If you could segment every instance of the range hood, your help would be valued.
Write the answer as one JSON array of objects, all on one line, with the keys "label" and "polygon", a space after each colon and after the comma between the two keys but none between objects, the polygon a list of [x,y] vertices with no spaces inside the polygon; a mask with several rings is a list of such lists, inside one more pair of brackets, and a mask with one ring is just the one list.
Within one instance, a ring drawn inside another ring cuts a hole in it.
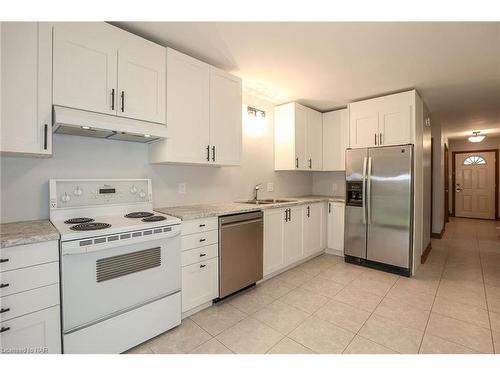
[{"label": "range hood", "polygon": [[60,134],[83,136],[115,140],[130,141],[144,143],[148,143],[163,138],[167,138],[167,129],[166,125],[110,115],[103,114],[53,105],[53,110],[53,132]]}]

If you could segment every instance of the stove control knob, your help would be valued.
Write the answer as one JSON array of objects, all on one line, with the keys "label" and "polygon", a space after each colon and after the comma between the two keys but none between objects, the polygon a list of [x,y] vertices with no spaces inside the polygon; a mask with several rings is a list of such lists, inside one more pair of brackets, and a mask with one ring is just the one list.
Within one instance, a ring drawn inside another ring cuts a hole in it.
[{"label": "stove control knob", "polygon": [[71,198],[70,197],[68,193],[66,191],[61,198],[61,200],[64,204],[65,203],[69,202]]},{"label": "stove control knob", "polygon": [[146,194],[142,189],[139,193],[140,198],[144,198],[146,195]]},{"label": "stove control knob", "polygon": [[76,186],[73,192],[74,195],[78,197],[82,195],[83,194],[83,190],[78,186]]},{"label": "stove control knob", "polygon": [[137,193],[137,189],[135,185],[133,185],[130,189],[130,193],[132,194],[136,194]]}]

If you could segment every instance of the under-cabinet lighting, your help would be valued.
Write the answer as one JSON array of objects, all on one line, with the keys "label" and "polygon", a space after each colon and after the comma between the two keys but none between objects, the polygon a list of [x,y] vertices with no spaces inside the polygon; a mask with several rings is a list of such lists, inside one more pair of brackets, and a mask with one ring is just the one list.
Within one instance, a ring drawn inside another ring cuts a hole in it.
[{"label": "under-cabinet lighting", "polygon": [[147,138],[151,137],[151,135],[149,134],[144,134],[144,137]]},{"label": "under-cabinet lighting", "polygon": [[474,131],[473,134],[475,135],[468,137],[468,141],[473,143],[477,143],[482,141],[486,138],[485,137],[484,135],[479,135],[480,131]]},{"label": "under-cabinet lighting", "polygon": [[91,128],[88,126],[81,126],[82,129],[86,130],[90,130]]}]

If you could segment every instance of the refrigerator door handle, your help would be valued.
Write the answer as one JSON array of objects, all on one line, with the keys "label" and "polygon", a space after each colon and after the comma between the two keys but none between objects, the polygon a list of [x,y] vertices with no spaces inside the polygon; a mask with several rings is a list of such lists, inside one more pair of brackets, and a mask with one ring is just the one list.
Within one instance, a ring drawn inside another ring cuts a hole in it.
[{"label": "refrigerator door handle", "polygon": [[362,182],[362,201],[363,219],[363,224],[367,225],[366,224],[366,171],[367,161],[367,157],[363,157],[363,166],[362,175],[363,173]]},{"label": "refrigerator door handle", "polygon": [[366,190],[367,204],[367,223],[371,225],[371,181],[372,161],[372,156],[368,157],[367,176],[367,186]]}]

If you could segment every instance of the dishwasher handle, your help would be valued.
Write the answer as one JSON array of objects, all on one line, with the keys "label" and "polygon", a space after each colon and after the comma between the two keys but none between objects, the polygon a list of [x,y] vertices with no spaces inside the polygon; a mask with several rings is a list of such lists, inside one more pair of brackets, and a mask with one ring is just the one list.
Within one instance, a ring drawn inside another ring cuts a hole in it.
[{"label": "dishwasher handle", "polygon": [[219,223],[221,227],[227,226],[227,225],[235,223],[248,222],[252,220],[261,220],[263,219],[263,215],[262,211],[254,211],[250,212],[231,215],[221,216],[219,219]]},{"label": "dishwasher handle", "polygon": [[254,223],[263,222],[263,220],[261,217],[260,219],[248,220],[240,221],[221,225],[222,228],[228,228],[236,226],[249,224]]}]

